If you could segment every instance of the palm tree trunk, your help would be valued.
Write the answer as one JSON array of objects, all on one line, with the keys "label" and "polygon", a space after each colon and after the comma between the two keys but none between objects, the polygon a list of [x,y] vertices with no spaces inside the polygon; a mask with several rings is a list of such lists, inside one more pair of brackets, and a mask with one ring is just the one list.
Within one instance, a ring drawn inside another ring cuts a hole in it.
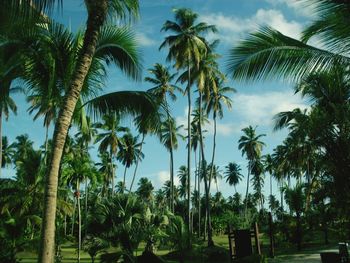
[{"label": "palm tree trunk", "polygon": [[1,178],[2,162],[2,147],[3,149],[2,142],[2,109],[0,109],[0,176]]},{"label": "palm tree trunk", "polygon": [[114,194],[115,178],[115,171],[113,163],[113,153],[111,148],[110,151],[110,157],[111,173],[112,177],[111,175],[111,196],[115,195]]},{"label": "palm tree trunk", "polygon": [[75,218],[76,204],[76,199],[74,196],[74,204],[72,218],[71,234],[73,237],[74,232]]},{"label": "palm tree trunk", "polygon": [[48,137],[49,125],[46,125],[45,140],[45,154],[44,163],[46,167],[47,163],[47,159],[48,155],[47,156],[48,148]]},{"label": "palm tree trunk", "polygon": [[64,146],[69,127],[71,122],[73,113],[83,85],[86,76],[89,70],[93,56],[95,52],[100,29],[106,19],[108,5],[107,0],[102,0],[98,1],[92,0],[88,0],[84,2],[89,6],[88,11],[87,27],[85,32],[83,44],[70,85],[65,96],[63,104],[56,123],[53,139],[53,148],[51,160],[46,178],[45,188],[44,209],[42,228],[41,248],[39,253],[38,262],[45,263],[52,263],[54,260],[55,238],[55,231],[58,179],[58,175]]},{"label": "palm tree trunk", "polygon": [[87,235],[87,226],[88,210],[88,181],[86,177],[85,179],[85,223],[84,221],[85,227],[85,238]]},{"label": "palm tree trunk", "polygon": [[[216,113],[214,112],[213,118],[214,126],[213,143],[212,156],[211,163],[211,167],[209,179],[209,192],[210,190],[210,183],[212,179],[214,167],[215,154],[216,148],[216,138],[217,128],[216,117]],[[216,182],[216,187],[217,185],[217,180]],[[218,189],[217,187],[217,191],[218,193]]]},{"label": "palm tree trunk", "polygon": [[125,166],[123,178],[122,193],[124,193],[125,186],[126,184],[125,185],[126,180],[126,176],[127,166]]},{"label": "palm tree trunk", "polygon": [[[139,162],[140,158],[138,158],[137,157],[136,162],[135,168],[132,180],[130,187],[129,193],[131,193],[134,182],[136,175]],[[140,152],[142,152],[142,149],[145,138],[145,134],[143,132],[142,137],[140,148]]]},{"label": "palm tree trunk", "polygon": [[247,184],[246,190],[245,201],[245,209],[244,213],[245,215],[245,219],[247,219],[247,213],[248,199],[249,185],[250,179],[249,181],[250,177],[250,173],[251,165],[249,161],[248,168]]},{"label": "palm tree trunk", "polygon": [[201,173],[200,175],[201,171],[200,168],[201,160],[200,151],[199,153],[199,165],[198,170],[199,168],[198,175],[198,238],[200,237],[201,233],[201,202],[200,189]]},{"label": "palm tree trunk", "polygon": [[[211,217],[210,212],[210,195],[208,183],[208,179],[206,173],[207,170],[206,165],[204,149],[204,145],[202,132],[202,128],[201,121],[199,121],[199,127],[200,143],[201,155],[202,163],[201,172],[203,172],[204,176],[205,195],[206,205],[206,224],[208,236],[208,247],[210,247],[214,246],[214,243],[212,237]],[[200,120],[201,120],[202,108],[201,110],[202,98],[202,93],[200,93],[199,112],[200,116]]]},{"label": "palm tree trunk", "polygon": [[170,208],[173,213],[174,213],[174,164],[173,149],[172,124],[170,120],[170,116],[168,103],[166,97],[165,98],[165,105],[167,112],[167,119],[169,127],[169,131],[170,147],[169,151],[170,153],[170,187],[171,185],[170,194],[171,204]]},{"label": "palm tree trunk", "polygon": [[80,198],[80,183],[78,179],[77,182],[77,186],[76,184],[77,190],[76,195],[78,211],[78,259],[77,257],[78,263],[80,263],[80,259],[81,243],[81,215]]},{"label": "palm tree trunk", "polygon": [[[191,176],[191,81],[190,76],[191,78],[190,65],[190,58],[189,56],[187,63],[188,61],[188,81],[187,88],[188,108],[187,124],[188,132],[188,140],[187,151],[188,149],[187,155],[188,153],[187,160],[187,166],[188,170],[187,181],[187,217],[188,215],[187,221],[188,233],[191,233],[190,220],[191,222],[190,211],[190,206],[191,186],[190,182]],[[188,238],[188,242],[190,248],[191,246],[191,238],[189,234]]]}]

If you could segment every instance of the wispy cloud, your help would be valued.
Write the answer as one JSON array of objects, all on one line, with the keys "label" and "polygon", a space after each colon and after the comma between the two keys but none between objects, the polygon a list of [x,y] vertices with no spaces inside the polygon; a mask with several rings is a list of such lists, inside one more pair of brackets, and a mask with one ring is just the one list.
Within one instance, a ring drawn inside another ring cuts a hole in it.
[{"label": "wispy cloud", "polygon": [[200,15],[202,20],[210,24],[216,24],[219,30],[219,36],[212,34],[209,37],[209,39],[214,39],[219,38],[223,43],[227,44],[231,44],[238,40],[242,38],[245,33],[255,31],[258,27],[263,25],[267,25],[272,27],[278,30],[282,33],[295,38],[299,38],[302,30],[302,26],[299,22],[292,20],[287,20],[281,11],[276,9],[259,9],[253,16],[244,18],[235,16],[226,16],[221,13],[212,13]]},{"label": "wispy cloud", "polygon": [[136,35],[137,41],[141,46],[146,47],[153,46],[157,46],[157,41],[152,38],[147,34],[143,32],[138,32]]},{"label": "wispy cloud", "polygon": [[260,94],[243,94],[245,93],[237,94],[233,99],[233,114],[238,117],[241,121],[240,126],[250,125],[248,124],[263,126],[269,126],[269,128],[272,128],[274,114],[275,115],[280,112],[284,111],[288,111],[297,108],[306,108],[309,106],[304,102],[303,102],[300,96],[294,95],[292,91],[288,90],[289,91],[273,91]]},{"label": "wispy cloud", "polygon": [[304,16],[307,17],[313,17],[314,13],[315,13],[313,8],[309,3],[308,5],[305,1],[295,0],[264,0],[269,3],[273,6],[275,7],[276,6],[284,5],[291,9],[298,15]]}]

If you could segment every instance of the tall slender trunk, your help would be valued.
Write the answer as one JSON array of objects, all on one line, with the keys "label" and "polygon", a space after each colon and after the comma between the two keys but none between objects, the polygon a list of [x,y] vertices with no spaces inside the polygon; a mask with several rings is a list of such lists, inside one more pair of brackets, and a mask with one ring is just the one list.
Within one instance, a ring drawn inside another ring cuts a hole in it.
[{"label": "tall slender trunk", "polygon": [[[205,196],[206,204],[206,224],[208,236],[208,247],[210,247],[214,246],[214,243],[212,237],[211,217],[210,208],[210,195],[208,183],[208,179],[206,173],[207,172],[205,156],[204,149],[204,145],[202,132],[202,128],[201,121],[200,122],[199,120],[199,125],[200,145],[202,162],[202,166],[201,171],[204,175]],[[200,93],[199,107],[200,121],[201,119],[202,109],[202,93]]]},{"label": "tall slender trunk", "polygon": [[76,199],[74,196],[74,203],[73,210],[72,219],[71,234],[73,237],[74,231],[75,220],[76,204]]},{"label": "tall slender trunk", "polygon": [[115,180],[115,171],[113,163],[113,156],[114,156],[111,148],[110,150],[110,154],[111,174],[112,175],[111,178],[111,196],[115,195],[114,194]]},{"label": "tall slender trunk", "polygon": [[[129,193],[131,193],[134,182],[136,175],[140,158],[137,158],[136,161],[135,168],[132,180],[129,191]],[[145,134],[143,132],[142,137],[140,148],[140,152],[142,152],[142,149],[145,138]]]},{"label": "tall slender trunk", "polygon": [[248,169],[247,184],[246,190],[245,201],[245,209],[244,213],[245,215],[245,219],[247,219],[247,214],[248,198],[249,186],[250,180],[250,176],[251,164],[249,161],[248,165]]},{"label": "tall slender trunk", "polygon": [[88,11],[87,27],[85,32],[83,44],[70,85],[65,96],[63,104],[56,123],[53,139],[53,150],[50,164],[46,178],[45,187],[44,210],[42,225],[42,234],[40,250],[38,262],[45,263],[51,263],[54,261],[55,237],[56,210],[57,202],[58,174],[64,146],[69,127],[75,107],[81,91],[85,78],[89,70],[93,56],[95,52],[100,29],[106,19],[108,5],[107,0],[102,0],[98,1],[92,0],[88,0],[84,2],[89,6]]},{"label": "tall slender trunk", "polygon": [[[214,168],[215,153],[216,149],[216,137],[217,129],[216,116],[216,112],[214,112],[213,117],[214,127],[213,142],[212,157],[211,162],[211,166],[209,180],[209,190],[210,192],[210,187],[213,174]],[[217,180],[216,182],[216,187],[217,185]],[[218,192],[218,188],[217,186],[217,190]]]},{"label": "tall slender trunk", "polygon": [[2,162],[2,153],[3,155],[2,150],[3,147],[2,142],[2,109],[0,109],[0,178],[1,178]]},{"label": "tall slender trunk", "polygon": [[169,127],[169,131],[170,147],[169,151],[170,153],[170,187],[171,185],[170,194],[171,203],[170,208],[171,210],[174,214],[174,164],[173,147],[172,124],[170,118],[169,108],[167,100],[165,96],[165,105],[167,112],[167,119]]},{"label": "tall slender trunk", "polygon": [[123,178],[122,191],[123,194],[125,189],[126,183],[125,185],[126,181],[126,176],[127,166],[125,166]]},{"label": "tall slender trunk", "polygon": [[85,221],[84,223],[85,227],[85,232],[84,234],[86,238],[87,235],[87,226],[88,210],[88,181],[86,177],[85,178],[85,219],[84,217]]},{"label": "tall slender trunk", "polygon": [[201,235],[201,195],[200,188],[201,176],[201,172],[200,168],[201,164],[201,156],[199,151],[199,165],[198,170],[199,168],[198,175],[198,239]]},{"label": "tall slender trunk", "polygon": [[78,263],[80,263],[81,242],[82,238],[81,237],[81,214],[80,197],[80,182],[78,178],[76,186],[77,188],[76,197],[77,201],[78,215],[78,258],[77,256]]},{"label": "tall slender trunk", "polygon": [[283,201],[283,186],[282,188],[283,184],[283,181],[281,181],[280,192],[281,206],[282,213],[284,209],[283,206],[284,208]]},{"label": "tall slender trunk", "polygon": [[272,174],[270,174],[270,196],[272,196]]},{"label": "tall slender trunk", "polygon": [[[188,153],[187,160],[187,166],[188,170],[187,179],[187,221],[188,233],[191,233],[191,227],[190,220],[191,222],[190,212],[190,206],[191,186],[190,182],[191,176],[191,81],[190,76],[191,78],[190,65],[190,56],[187,61],[188,65],[188,81],[187,88],[188,108],[187,124],[188,132],[188,140],[187,151],[188,149],[187,155]],[[190,248],[191,246],[191,238],[189,234],[188,238],[188,242]]]}]

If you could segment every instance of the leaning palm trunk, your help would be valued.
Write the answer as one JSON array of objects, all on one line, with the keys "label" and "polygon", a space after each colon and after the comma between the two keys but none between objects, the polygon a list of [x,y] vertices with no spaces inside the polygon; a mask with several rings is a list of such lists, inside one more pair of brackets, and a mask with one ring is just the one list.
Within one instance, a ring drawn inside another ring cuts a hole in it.
[{"label": "leaning palm trunk", "polygon": [[206,174],[207,170],[205,156],[204,149],[204,145],[202,131],[201,119],[202,109],[201,110],[202,104],[202,95],[200,92],[199,103],[199,112],[200,116],[199,127],[200,142],[201,156],[201,161],[202,165],[201,167],[201,171],[204,175],[203,177],[204,181],[205,191],[206,211],[206,223],[205,225],[207,229],[208,241],[208,247],[214,246],[214,243],[212,237],[211,217],[210,208],[210,201],[209,197],[210,193],[209,190],[208,179]]},{"label": "leaning palm trunk", "polygon": [[169,109],[168,105],[167,100],[165,100],[167,112],[167,116],[169,127],[170,148],[170,175],[171,189],[170,193],[171,197],[170,196],[171,202],[171,206],[170,208],[173,213],[174,213],[174,162],[173,151],[173,147],[172,128],[172,124],[170,120],[170,116]]},{"label": "leaning palm trunk", "polygon": [[[140,159],[141,158],[137,158],[136,161],[135,168],[132,180],[129,191],[129,193],[131,193],[134,182],[137,172],[138,166]],[[145,134],[143,133],[142,135],[142,139],[140,147],[140,152],[142,152],[142,149],[145,138]]]},{"label": "leaning palm trunk", "polygon": [[57,202],[58,174],[64,146],[74,110],[79,97],[86,76],[90,68],[93,56],[95,52],[100,29],[106,19],[107,13],[107,0],[85,0],[86,4],[89,6],[88,11],[87,27],[85,32],[83,45],[71,82],[70,86],[67,91],[55,127],[53,139],[53,147],[51,160],[48,171],[45,190],[44,212],[42,226],[41,249],[39,255],[38,262],[45,263],[52,263],[54,259],[55,237],[56,208]]},{"label": "leaning palm trunk", "polygon": [[[188,140],[187,151],[188,149],[187,155],[188,153],[187,160],[187,166],[188,170],[187,181],[187,214],[188,218],[187,219],[188,232],[190,235],[191,231],[191,227],[190,220],[191,222],[190,211],[190,203],[191,189],[190,185],[191,173],[191,83],[190,76],[191,78],[190,65],[190,58],[188,58],[188,83],[187,88],[188,108],[188,117],[187,121],[188,135]],[[189,234],[188,238],[188,242],[190,248],[191,246],[191,239]]]}]

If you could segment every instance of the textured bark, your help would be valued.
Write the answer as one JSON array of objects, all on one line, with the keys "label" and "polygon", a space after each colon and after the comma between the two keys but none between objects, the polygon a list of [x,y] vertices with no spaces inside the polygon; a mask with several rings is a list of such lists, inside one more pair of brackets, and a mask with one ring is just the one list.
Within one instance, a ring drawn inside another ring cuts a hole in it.
[{"label": "textured bark", "polygon": [[[187,186],[187,219],[188,233],[191,233],[191,227],[190,220],[191,222],[190,212],[190,208],[191,190],[191,186],[190,182],[191,176],[191,91],[190,78],[191,74],[190,69],[190,60],[188,60],[188,82],[187,89],[188,109],[187,123],[188,131],[188,140],[187,151],[188,149],[187,155],[188,153],[187,160],[187,166],[188,170],[187,181],[188,185]],[[189,234],[188,241],[189,247],[191,247],[191,239]]]},{"label": "textured bark", "polygon": [[88,15],[87,26],[84,38],[83,46],[69,87],[66,93],[63,104],[58,117],[55,127],[53,139],[53,150],[51,160],[46,178],[45,196],[44,203],[44,211],[42,227],[41,247],[38,259],[38,262],[45,263],[54,263],[55,233],[56,210],[57,202],[57,193],[59,168],[66,138],[76,104],[79,97],[86,76],[89,70],[93,56],[95,52],[100,29],[106,19],[107,13],[107,0],[86,0],[85,2],[88,7]]},{"label": "textured bark", "polygon": [[112,172],[111,181],[111,196],[115,195],[114,194],[115,180],[115,169],[113,163],[113,159],[114,153],[113,155],[112,149],[110,149],[110,153],[111,167],[111,174]]}]

